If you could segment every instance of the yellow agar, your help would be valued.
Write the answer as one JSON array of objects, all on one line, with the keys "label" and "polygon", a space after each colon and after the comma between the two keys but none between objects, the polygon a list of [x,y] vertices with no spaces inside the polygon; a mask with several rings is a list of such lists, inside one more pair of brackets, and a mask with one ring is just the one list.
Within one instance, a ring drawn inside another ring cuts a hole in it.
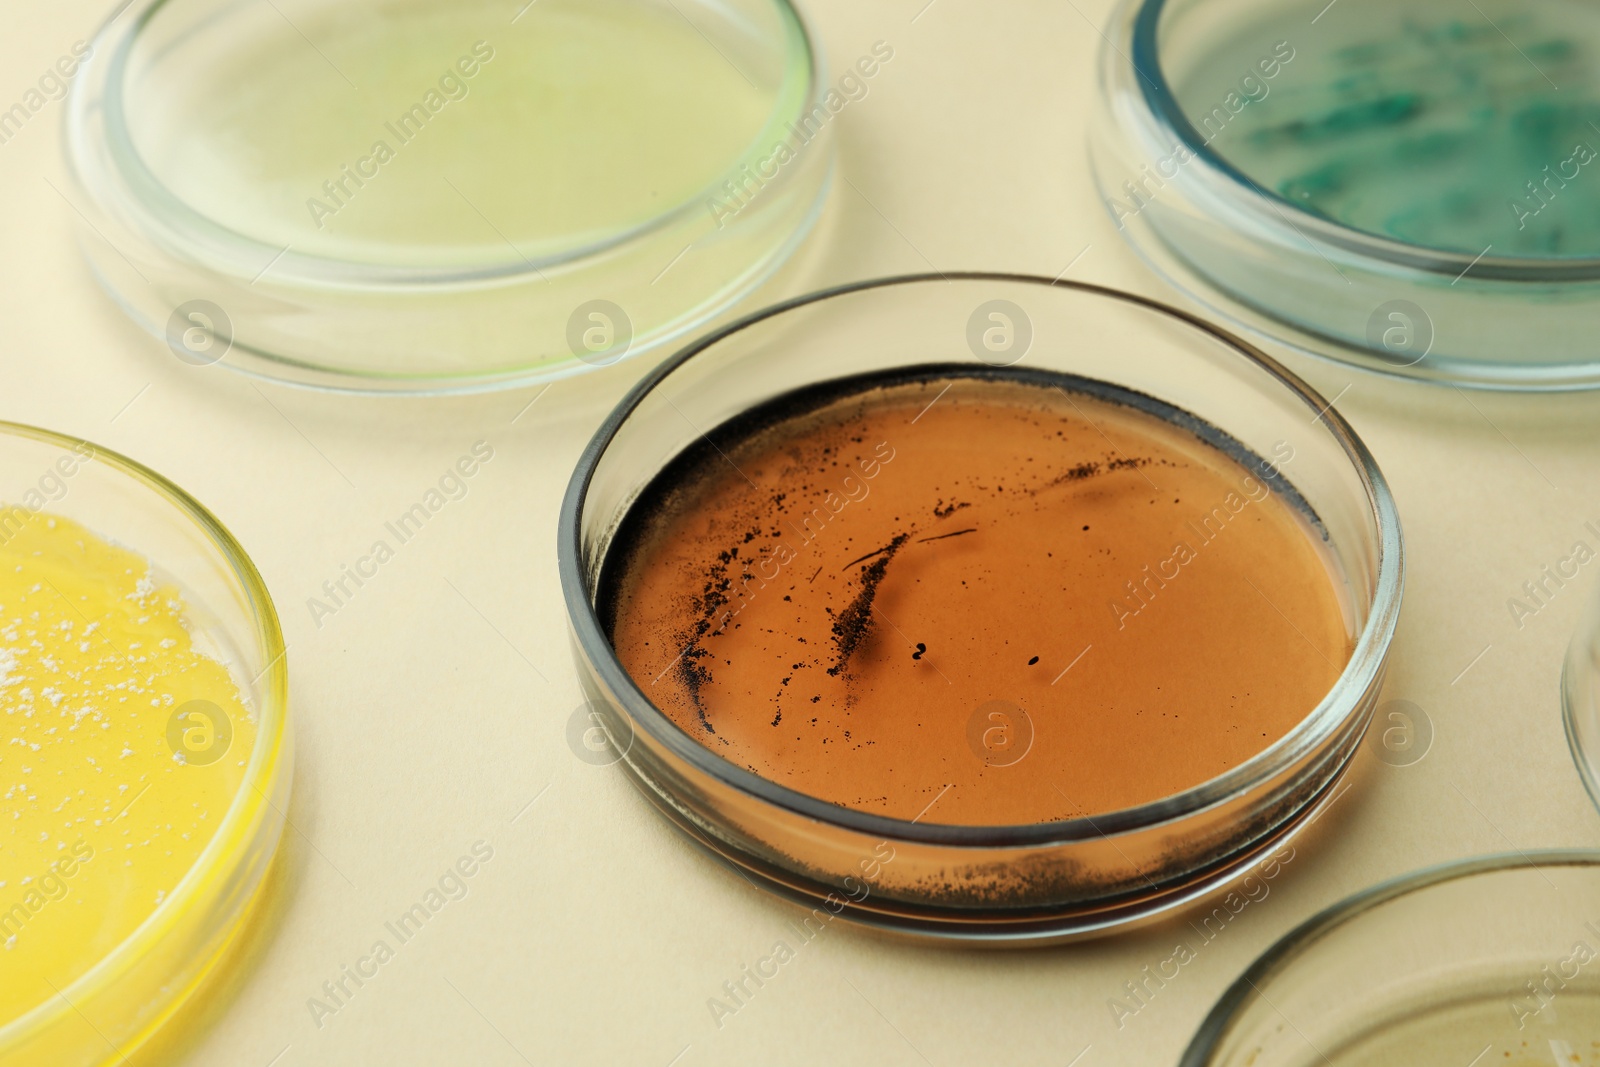
[{"label": "yellow agar", "polygon": [[173,893],[210,841],[240,787],[256,736],[253,717],[227,667],[201,649],[207,638],[192,633],[179,591],[152,574],[148,560],[102,540],[70,519],[0,505],[0,813],[0,1026],[55,996],[122,942]]}]

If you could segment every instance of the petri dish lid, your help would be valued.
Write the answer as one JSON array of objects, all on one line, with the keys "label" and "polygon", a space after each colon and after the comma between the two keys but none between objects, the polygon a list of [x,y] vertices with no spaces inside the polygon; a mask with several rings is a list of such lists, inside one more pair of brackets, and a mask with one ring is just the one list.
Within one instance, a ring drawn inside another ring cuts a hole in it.
[{"label": "petri dish lid", "polygon": [[1255,332],[1311,353],[1398,375],[1467,385],[1521,389],[1567,389],[1600,385],[1588,324],[1600,306],[1600,208],[1582,188],[1600,154],[1600,12],[1571,0],[1493,0],[1457,10],[1420,0],[1342,0],[1310,12],[1281,0],[1126,0],[1104,51],[1102,109],[1094,138],[1095,174],[1108,211],[1140,254],[1179,288]]},{"label": "petri dish lid", "polygon": [[258,911],[287,810],[292,768],[284,643],[272,601],[246,554],[214,517],[181,490],[141,465],[91,443],[24,426],[0,422],[0,738],[0,788],[6,816],[0,829],[0,1067],[87,1067],[124,1062],[141,1044],[182,1031],[162,1028],[213,974],[236,961],[235,948]]},{"label": "petri dish lid", "polygon": [[494,0],[313,3],[309,0],[144,0],[115,15],[93,40],[71,92],[66,151],[84,206],[83,240],[94,271],[126,311],[191,363],[220,364],[289,383],[365,392],[460,392],[529,384],[583,372],[652,350],[705,322],[763,281],[794,249],[818,214],[831,174],[831,124],[814,40],[789,0]]}]

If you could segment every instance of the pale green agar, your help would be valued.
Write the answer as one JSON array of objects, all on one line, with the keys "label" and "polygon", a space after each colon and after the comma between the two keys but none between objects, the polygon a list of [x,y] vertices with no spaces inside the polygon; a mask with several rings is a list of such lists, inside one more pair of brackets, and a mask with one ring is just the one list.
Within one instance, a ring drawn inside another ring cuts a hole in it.
[{"label": "pale green agar", "polygon": [[1420,1011],[1337,1048],[1328,1048],[1307,1054],[1305,1067],[1564,1067],[1595,1067],[1600,1064],[1600,1002],[1593,990],[1567,987],[1542,1000],[1516,989],[1510,995],[1469,1000],[1449,1006]]},{"label": "pale green agar", "polygon": [[[1600,6],[1563,0],[1460,0],[1339,0],[1314,22],[1299,15],[1232,35],[1177,85],[1182,109],[1218,153],[1251,180],[1303,208],[1359,230],[1433,249],[1521,257],[1587,257],[1600,255]],[[1272,79],[1244,78],[1278,41],[1287,41],[1295,55]],[[1218,106],[1231,113],[1228,122],[1201,123]]]},{"label": "pale green agar", "polygon": [[789,134],[768,126],[781,90],[760,64],[716,43],[688,19],[705,8],[618,0],[409,2],[297,6],[288,2],[212,63],[153,79],[147,91],[130,78],[135,147],[157,179],[193,210],[234,232],[272,245],[349,262],[467,266],[557,257],[612,240],[688,203],[703,211],[707,193],[742,160]]}]

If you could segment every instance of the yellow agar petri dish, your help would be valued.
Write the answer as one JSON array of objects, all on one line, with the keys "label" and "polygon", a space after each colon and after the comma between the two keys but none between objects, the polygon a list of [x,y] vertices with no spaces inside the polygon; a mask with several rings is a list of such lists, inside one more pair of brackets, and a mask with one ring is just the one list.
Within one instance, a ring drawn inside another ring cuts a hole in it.
[{"label": "yellow agar petri dish", "polygon": [[[812,37],[789,0],[340,0],[144,0],[119,13],[98,33],[71,90],[66,150],[86,208],[85,248],[101,281],[133,316],[182,355],[293,383],[362,392],[460,392],[525,384],[603,368],[683,335],[740,298],[786,259],[817,217],[831,171],[831,125],[848,98],[826,88]],[[184,335],[198,324],[209,339],[185,348]]]},{"label": "yellow agar petri dish", "polygon": [[258,574],[232,538],[200,505],[154,473],[97,445],[0,422],[0,1058],[0,1064],[94,1065],[121,1061],[156,1032],[227,956],[251,916],[284,821],[291,766],[283,643],[276,615]]}]

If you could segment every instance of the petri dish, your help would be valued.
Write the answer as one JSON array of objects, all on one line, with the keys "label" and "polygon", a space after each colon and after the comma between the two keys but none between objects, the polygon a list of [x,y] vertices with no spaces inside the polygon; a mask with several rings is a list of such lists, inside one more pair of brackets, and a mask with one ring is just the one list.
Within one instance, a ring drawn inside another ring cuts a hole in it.
[{"label": "petri dish", "polygon": [[1313,354],[1392,374],[1470,386],[1543,391],[1594,387],[1600,370],[1584,331],[1600,299],[1600,213],[1583,186],[1600,149],[1599,18],[1590,6],[1568,0],[1496,0],[1457,10],[1418,0],[1342,0],[1318,12],[1272,0],[1130,0],[1120,9],[1102,55],[1100,112],[1091,141],[1098,189],[1122,234],[1151,266],[1194,299],[1255,333]]},{"label": "petri dish", "polygon": [[1600,677],[1600,605],[1591,602],[1571,642],[1564,662],[1562,678],[1562,701],[1566,734],[1578,770],[1591,799],[1600,807],[1600,693],[1595,686]]},{"label": "petri dish", "polygon": [[[1179,311],[1111,290],[1019,275],[952,274],[889,278],[828,290],[763,310],[691,344],[637,385],[590,442],[567,490],[558,531],[561,579],[589,716],[642,793],[693,840],[771,890],[814,910],[917,937],[1029,945],[1092,936],[1189,904],[1279,855],[1340,782],[1369,721],[1398,611],[1403,576],[1399,522],[1384,481],[1362,445],[1325,402],[1257,350]],[[1327,614],[1305,613],[1276,577],[1250,567],[1252,537],[1270,535],[1271,510],[1294,533],[1279,548],[1318,562],[1294,580],[1326,592]],[[1276,655],[1305,656],[1321,687],[1295,696],[1255,672]],[[1002,440],[1017,469],[969,470],[981,440]],[[1235,736],[1248,706],[1279,721],[1271,737]],[[1202,454],[1241,480],[1237,499],[1207,481]],[[1169,690],[1112,698],[1128,675]],[[1233,755],[1215,766],[1199,755],[1227,743]],[[1318,650],[1316,625],[1347,643]],[[1152,540],[1119,553],[1124,530]],[[795,424],[820,430],[817,440],[788,435]]]},{"label": "petri dish", "polygon": [[97,277],[128,313],[192,364],[219,364],[290,384],[365,392],[468,392],[558,379],[637,356],[685,334],[756,287],[791,253],[818,215],[831,175],[831,122],[843,99],[822,84],[821,58],[799,13],[785,0],[481,0],[444,4],[416,0],[322,3],[309,0],[145,0],[123,8],[97,34],[70,95],[65,151],[83,203],[82,242]]},{"label": "petri dish", "polygon": [[292,763],[283,640],[272,603],[253,564],[212,515],[178,488],[139,464],[88,442],[6,422],[0,425],[0,755],[0,786],[6,817],[0,832],[0,948],[7,978],[0,985],[0,1065],[118,1063],[151,1038],[229,957],[251,920],[285,819]]},{"label": "petri dish", "polygon": [[1593,972],[1598,932],[1592,906],[1600,887],[1600,854],[1584,852],[1533,852],[1460,861],[1389,881],[1322,912],[1279,940],[1233,984],[1214,1007],[1180,1061],[1181,1067],[1234,1065],[1259,1067],[1440,1066],[1478,1062],[1520,1067],[1555,1063],[1580,1067],[1600,1063],[1600,982]]}]

